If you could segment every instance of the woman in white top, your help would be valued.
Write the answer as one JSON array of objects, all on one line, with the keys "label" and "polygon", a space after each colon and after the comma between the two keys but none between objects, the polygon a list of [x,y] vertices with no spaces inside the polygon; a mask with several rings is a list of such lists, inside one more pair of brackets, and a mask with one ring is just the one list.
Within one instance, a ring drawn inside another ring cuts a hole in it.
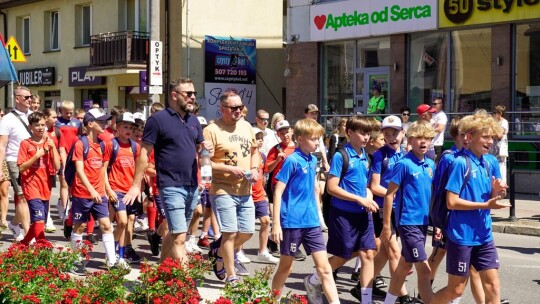
[{"label": "woman in white top", "polygon": [[507,171],[508,143],[507,135],[509,130],[509,124],[507,120],[503,117],[505,113],[506,108],[502,105],[497,105],[493,113],[494,118],[499,124],[501,128],[501,133],[494,135],[494,142],[491,149],[490,153],[496,156],[498,161],[501,173],[502,180],[505,182],[507,181]]},{"label": "woman in white top", "polygon": [[[412,122],[409,121],[411,113],[411,112],[410,108],[406,107],[404,107],[400,109],[402,124],[403,131],[405,135]],[[404,136],[403,137],[401,145],[401,150],[402,150],[404,154],[408,152],[407,145],[407,138],[408,137]]]}]

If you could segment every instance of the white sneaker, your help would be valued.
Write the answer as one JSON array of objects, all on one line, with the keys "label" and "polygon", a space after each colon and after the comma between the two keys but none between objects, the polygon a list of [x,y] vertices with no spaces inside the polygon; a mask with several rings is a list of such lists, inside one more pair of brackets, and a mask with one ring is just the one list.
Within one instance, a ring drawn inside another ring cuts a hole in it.
[{"label": "white sneaker", "polygon": [[125,259],[121,258],[117,260],[117,261],[114,265],[110,265],[110,267],[112,267],[120,269],[131,270],[131,267],[128,262],[125,261]]},{"label": "white sneaker", "polygon": [[[50,233],[54,232],[56,231],[56,227],[55,227],[53,222],[49,215],[46,222],[45,232]],[[50,213],[49,214],[50,216]]]},{"label": "white sneaker", "polygon": [[57,205],[58,215],[61,220],[64,220],[65,218],[65,209],[62,204],[61,200],[59,199],[57,203]]},{"label": "white sneaker", "polygon": [[145,218],[137,218],[134,225],[134,230],[139,231],[137,232],[146,231],[149,229],[148,224],[148,220],[145,216]]},{"label": "white sneaker", "polygon": [[203,252],[203,251],[197,244],[197,238],[192,236],[191,236],[187,243],[189,243],[189,247],[190,247],[192,253],[202,254]]},{"label": "white sneaker", "polygon": [[279,259],[270,254],[268,251],[263,251],[265,252],[260,253],[257,255],[258,259],[259,262],[264,263],[277,264],[279,261]]},{"label": "white sneaker", "polygon": [[8,224],[8,227],[12,233],[15,241],[19,242],[23,240],[24,238],[24,234],[22,230],[19,226],[20,225],[12,225],[10,221]]},{"label": "white sneaker", "polygon": [[141,232],[142,230],[141,226],[138,219],[136,219],[134,223],[134,228],[133,228],[135,232]]},{"label": "white sneaker", "polygon": [[191,246],[192,243],[190,241],[191,239],[185,242],[185,249],[186,253],[194,253],[194,252]]},{"label": "white sneaker", "polygon": [[244,250],[240,250],[237,254],[237,258],[241,263],[246,264],[251,262],[251,260],[245,256],[244,252],[242,251]]}]

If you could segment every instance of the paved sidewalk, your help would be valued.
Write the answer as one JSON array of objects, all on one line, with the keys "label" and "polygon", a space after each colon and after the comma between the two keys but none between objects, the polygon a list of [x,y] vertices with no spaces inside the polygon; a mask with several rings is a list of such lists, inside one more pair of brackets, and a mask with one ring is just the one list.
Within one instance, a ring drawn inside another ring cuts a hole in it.
[{"label": "paved sidewalk", "polygon": [[536,236],[540,236],[540,196],[527,194],[516,194],[515,220],[510,220],[510,209],[508,208],[496,210],[492,210],[491,212],[493,223],[493,231],[495,232],[513,234]]}]

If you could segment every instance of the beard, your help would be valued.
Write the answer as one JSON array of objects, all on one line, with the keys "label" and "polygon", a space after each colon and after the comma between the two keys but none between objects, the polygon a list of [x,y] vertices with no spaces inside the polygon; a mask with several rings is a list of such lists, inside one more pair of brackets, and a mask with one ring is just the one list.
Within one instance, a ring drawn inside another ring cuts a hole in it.
[{"label": "beard", "polygon": [[194,110],[194,105],[186,102],[187,103],[181,104],[178,105],[178,106],[180,110],[186,113],[192,113]]}]

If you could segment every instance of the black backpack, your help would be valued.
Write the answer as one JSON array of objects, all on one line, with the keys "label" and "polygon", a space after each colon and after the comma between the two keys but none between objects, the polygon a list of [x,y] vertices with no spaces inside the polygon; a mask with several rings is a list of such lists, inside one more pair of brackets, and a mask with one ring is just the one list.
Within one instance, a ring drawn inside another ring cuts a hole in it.
[{"label": "black backpack", "polygon": [[[322,209],[323,217],[325,222],[328,222],[329,211],[330,209],[331,200],[333,196],[328,193],[328,186],[326,182],[324,191],[322,195]],[[342,179],[343,179],[347,171],[348,171],[349,159],[347,152],[343,149],[339,148],[336,151],[336,153],[340,153],[343,159],[342,168],[338,184]]]},{"label": "black backpack", "polygon": [[[74,143],[68,153],[64,170],[64,176],[65,180],[69,187],[71,187],[75,179],[76,173],[76,167],[73,161],[73,156],[75,148],[76,143]],[[89,143],[88,138],[85,134],[79,137],[83,145],[83,160],[86,160],[89,150]]]}]

